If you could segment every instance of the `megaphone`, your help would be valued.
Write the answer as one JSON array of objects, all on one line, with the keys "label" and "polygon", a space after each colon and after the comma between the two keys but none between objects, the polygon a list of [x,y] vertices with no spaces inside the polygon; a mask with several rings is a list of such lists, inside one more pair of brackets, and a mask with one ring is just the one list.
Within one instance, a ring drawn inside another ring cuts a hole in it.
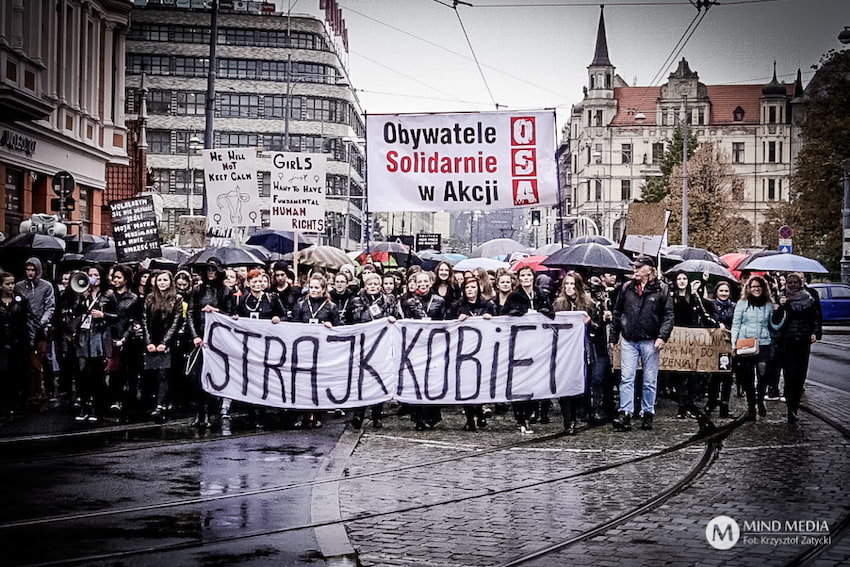
[{"label": "megaphone", "polygon": [[71,275],[69,284],[72,290],[77,293],[83,293],[87,291],[91,285],[90,279],[88,274],[82,271],[77,271]]}]

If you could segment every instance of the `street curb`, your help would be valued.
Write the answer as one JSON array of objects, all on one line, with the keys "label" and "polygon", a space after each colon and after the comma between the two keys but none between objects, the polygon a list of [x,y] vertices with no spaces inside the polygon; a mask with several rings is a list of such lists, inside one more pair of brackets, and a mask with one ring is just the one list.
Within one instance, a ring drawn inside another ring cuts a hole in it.
[{"label": "street curb", "polygon": [[[339,482],[328,482],[317,486],[313,489],[311,499],[311,519],[313,523],[330,522],[339,522],[333,524],[317,527],[314,532],[320,552],[329,567],[354,567],[359,565],[356,552],[351,543],[344,525],[340,521]],[[345,474],[345,466],[356,447],[362,435],[362,430],[356,430],[346,427],[334,448],[328,456],[325,464],[316,476],[314,480],[341,479]]]},{"label": "street curb", "polygon": [[843,343],[835,342],[822,339],[816,342],[834,347],[841,348],[847,348],[848,346],[847,344]]}]

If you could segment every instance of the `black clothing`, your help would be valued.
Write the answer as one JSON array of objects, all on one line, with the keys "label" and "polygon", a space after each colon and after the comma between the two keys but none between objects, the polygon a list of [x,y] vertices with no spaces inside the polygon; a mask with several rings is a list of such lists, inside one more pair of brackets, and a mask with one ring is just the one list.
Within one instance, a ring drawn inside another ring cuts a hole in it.
[{"label": "black clothing", "polygon": [[111,327],[111,338],[116,341],[128,338],[132,331],[133,324],[140,315],[140,309],[138,303],[139,299],[137,295],[129,289],[122,293],[117,293],[113,291],[108,291],[106,295],[112,295],[113,306],[114,311],[105,313],[105,316]]},{"label": "black clothing", "polygon": [[415,294],[409,293],[398,299],[398,308],[399,316],[403,318],[420,320],[428,317],[420,297]]},{"label": "black clothing", "polygon": [[281,303],[276,293],[272,293],[262,292],[259,299],[250,293],[243,296],[236,309],[236,313],[239,317],[254,318],[269,320],[276,316],[283,320],[287,319],[287,313],[284,307]]},{"label": "black clothing", "polygon": [[161,345],[171,346],[176,333],[182,321],[182,303],[179,298],[166,311],[154,310],[149,302],[146,302],[143,312],[143,321],[144,343],[146,346],[152,344],[156,346]]},{"label": "black clothing", "polygon": [[352,323],[358,323],[367,322],[383,318],[397,315],[395,298],[384,294],[380,292],[375,295],[368,295],[364,289],[359,292],[350,300],[351,317]]},{"label": "black clothing", "polygon": [[455,302],[452,306],[451,311],[451,318],[456,319],[461,315],[474,316],[482,316],[486,314],[493,316],[496,314],[496,308],[492,301],[486,300],[479,297],[476,302],[473,303],[464,298]]},{"label": "black clothing", "polygon": [[222,283],[211,283],[204,282],[190,296],[188,311],[189,334],[193,338],[202,338],[205,327],[205,313],[202,308],[209,305],[218,309],[223,313],[232,314],[235,310],[235,304],[231,289]]},{"label": "black clothing", "polygon": [[302,289],[289,284],[285,289],[274,288],[270,290],[277,294],[279,300],[286,312],[287,316],[290,316],[295,306],[304,296]]},{"label": "black clothing", "polygon": [[427,317],[432,320],[444,320],[448,318],[448,307],[446,301],[442,297],[432,292],[426,295],[418,296],[424,308]]},{"label": "black clothing", "polygon": [[291,318],[292,322],[309,323],[311,319],[316,319],[319,323],[330,322],[332,326],[338,326],[342,324],[339,310],[335,303],[329,299],[324,297],[316,298],[305,297],[296,304],[292,311]]},{"label": "black clothing", "polygon": [[674,315],[672,301],[666,285],[655,278],[648,282],[642,292],[638,292],[637,280],[633,280],[625,284],[622,288],[614,308],[613,317],[609,342],[617,342],[621,333],[629,341],[637,341],[661,339],[667,342],[672,332]]},{"label": "black clothing", "polygon": [[676,290],[672,294],[674,318],[674,325],[676,326],[696,328],[717,327],[717,322],[714,315],[714,309],[713,304],[700,298],[689,291],[684,295],[680,295]]},{"label": "black clothing", "polygon": [[727,329],[731,329],[733,320],[735,307],[736,303],[728,299],[724,300],[714,299],[713,304],[715,314],[715,318],[719,325],[721,322]]},{"label": "black clothing", "polygon": [[343,324],[351,324],[350,314],[350,304],[351,300],[357,292],[356,287],[353,291],[351,287],[347,287],[341,294],[334,289],[330,289],[329,294],[332,300],[336,305],[340,315],[340,318]]},{"label": "black clothing", "polygon": [[541,289],[534,287],[530,297],[521,286],[519,287],[508,296],[501,314],[515,316],[521,316],[527,313],[531,309],[551,317],[555,315],[548,297]]}]

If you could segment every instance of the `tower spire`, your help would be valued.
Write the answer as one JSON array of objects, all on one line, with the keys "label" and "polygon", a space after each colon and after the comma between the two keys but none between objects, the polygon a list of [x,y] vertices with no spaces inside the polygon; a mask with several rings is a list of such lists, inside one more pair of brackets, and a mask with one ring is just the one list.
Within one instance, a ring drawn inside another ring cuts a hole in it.
[{"label": "tower spire", "polygon": [[598,27],[594,57],[591,66],[612,66],[608,53],[606,33],[604,18],[604,4],[600,6],[600,17]]}]

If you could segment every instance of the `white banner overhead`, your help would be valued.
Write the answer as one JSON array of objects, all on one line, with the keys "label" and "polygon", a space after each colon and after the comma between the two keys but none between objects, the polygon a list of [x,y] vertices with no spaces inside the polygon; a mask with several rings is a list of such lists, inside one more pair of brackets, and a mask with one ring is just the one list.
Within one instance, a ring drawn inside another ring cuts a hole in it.
[{"label": "white banner overhead", "polygon": [[555,114],[551,111],[448,114],[367,115],[367,167],[369,178],[368,202],[370,211],[413,211],[490,210],[529,206],[553,205],[558,203],[558,183],[555,156]]},{"label": "white banner overhead", "polygon": [[464,321],[426,321],[400,320],[392,324],[384,320],[329,329],[321,325],[281,323],[245,318],[235,319],[217,313],[207,313],[202,381],[204,389],[212,394],[259,405],[303,409],[329,409],[364,406],[395,399],[403,403],[442,405],[505,402],[576,395],[585,391],[584,325],[581,313],[562,312],[553,320],[537,313],[519,317],[471,318]]},{"label": "white banner overhead", "polygon": [[273,153],[272,158],[270,228],[284,231],[317,232],[325,232],[326,165],[328,157],[324,154],[304,153]]},{"label": "white banner overhead", "polygon": [[256,148],[203,149],[204,173],[208,220],[210,228],[226,226],[261,226],[261,205],[257,180],[256,159]]}]

